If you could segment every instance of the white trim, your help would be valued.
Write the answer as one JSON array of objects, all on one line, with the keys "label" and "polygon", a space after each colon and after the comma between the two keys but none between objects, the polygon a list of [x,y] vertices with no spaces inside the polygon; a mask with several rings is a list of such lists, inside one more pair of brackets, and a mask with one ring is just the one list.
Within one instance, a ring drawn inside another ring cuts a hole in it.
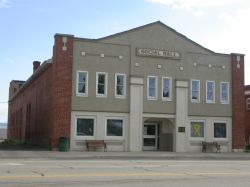
[{"label": "white trim", "polygon": [[[120,117],[116,116],[118,117],[112,116],[113,117],[106,116],[105,119],[105,134],[104,136],[106,140],[124,140],[124,133],[125,129],[124,126],[125,117]],[[108,119],[115,120],[122,120],[122,136],[107,136],[107,121]]]},{"label": "white trim", "polygon": [[[162,77],[162,85],[161,93],[162,101],[172,101],[172,78],[170,77]],[[169,81],[169,97],[163,97],[163,93],[164,81],[163,82],[164,79],[168,79]]]},{"label": "white trim", "polygon": [[[88,71],[84,71],[78,70],[76,72],[77,76],[76,74],[76,96],[78,96],[87,97],[88,95]],[[79,73],[85,73],[86,74],[85,85],[85,93],[80,93],[78,92],[79,78]]]},{"label": "white trim", "polygon": [[[190,85],[191,83],[190,88],[191,86],[190,93],[190,98],[192,103],[200,103],[200,80],[196,79],[191,79]],[[198,99],[193,99],[192,96],[193,91],[193,87],[192,82],[194,81],[198,81]]]},{"label": "white trim", "polygon": [[[124,99],[126,98],[126,74],[119,73],[115,73],[115,98]],[[123,79],[123,83],[124,95],[117,95],[117,76],[120,76],[118,75],[125,77]]]},{"label": "white trim", "polygon": [[[158,77],[157,76],[153,76],[149,75],[151,76],[147,76],[147,100],[157,100],[158,96],[157,98],[158,92],[157,93],[158,90]],[[153,96],[155,97],[149,96],[149,78],[155,78],[155,96]]]},{"label": "white trim", "polygon": [[[228,122],[226,121],[218,120],[214,120],[212,126],[213,124],[213,139],[219,141],[228,141],[229,133],[228,126]],[[226,137],[224,138],[215,137],[214,132],[214,124],[216,123],[225,123],[226,125]]]},{"label": "white trim", "polygon": [[[229,94],[229,82],[220,82],[220,100],[221,104],[229,104],[229,97],[230,99]],[[226,101],[223,101],[222,98],[222,84],[227,84],[227,96],[228,96]]]},{"label": "white trim", "polygon": [[[206,136],[206,120],[200,119],[193,119],[189,120],[189,137],[190,141],[204,141]],[[204,125],[204,137],[192,137],[191,134],[192,133],[191,130],[191,123],[194,122],[202,122]]]},{"label": "white trim", "polygon": [[[107,93],[108,81],[108,73],[104,72],[96,72],[96,97],[107,97]],[[98,94],[98,75],[105,75],[104,92],[104,94]]]},{"label": "white trim", "polygon": [[[74,119],[75,120],[74,123],[74,136],[76,140],[84,140],[95,139],[96,131],[96,116],[80,115],[76,115]],[[81,136],[77,135],[77,119],[93,119],[94,121],[94,127],[93,127],[94,129],[93,136]]]},{"label": "white trim", "polygon": [[[213,103],[211,104],[215,103],[215,81],[206,80],[206,103]],[[208,89],[207,86],[208,88],[207,84],[211,82],[212,84],[213,82],[213,100],[208,100],[207,97],[208,96],[207,93]]]}]

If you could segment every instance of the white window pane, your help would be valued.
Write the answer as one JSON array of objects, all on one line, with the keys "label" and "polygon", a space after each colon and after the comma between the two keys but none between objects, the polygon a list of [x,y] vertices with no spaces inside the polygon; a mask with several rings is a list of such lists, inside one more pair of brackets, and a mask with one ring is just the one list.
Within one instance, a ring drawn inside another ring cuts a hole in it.
[{"label": "white window pane", "polygon": [[77,121],[77,136],[93,136],[94,134],[94,119],[88,119],[82,118],[78,118]]},{"label": "white window pane", "polygon": [[191,130],[190,128],[191,132],[191,137],[204,137],[204,122],[191,122],[191,128],[190,126]]},{"label": "white window pane", "polygon": [[170,79],[168,78],[163,78],[162,81],[163,81],[162,86],[162,97],[165,98],[170,98],[170,88],[171,90],[170,83]]},{"label": "white window pane", "polygon": [[214,123],[214,137],[217,138],[226,138],[226,123]]},{"label": "white window pane", "polygon": [[80,72],[79,75],[79,80],[77,81],[81,82],[85,82],[86,80],[86,73]]},{"label": "white window pane", "polygon": [[120,95],[124,95],[124,87],[120,85],[117,85],[117,90],[116,91],[117,93],[115,94]]},{"label": "white window pane", "polygon": [[85,85],[85,83],[79,83],[78,86],[78,92],[81,93],[85,93],[85,88],[86,90]]},{"label": "white window pane", "polygon": [[117,78],[117,85],[123,85],[124,81],[124,76],[122,75],[118,75]]},{"label": "white window pane", "polygon": [[117,119],[108,119],[107,122],[107,134],[105,135],[110,136],[122,136],[123,134],[123,120]]},{"label": "white window pane", "polygon": [[156,92],[155,88],[149,88],[149,96],[151,97],[155,97],[156,96]]},{"label": "white window pane", "polygon": [[151,77],[149,79],[149,87],[151,88],[155,88],[155,78]]},{"label": "white window pane", "polygon": [[98,77],[98,84],[105,84],[105,75],[103,74],[99,74]]}]

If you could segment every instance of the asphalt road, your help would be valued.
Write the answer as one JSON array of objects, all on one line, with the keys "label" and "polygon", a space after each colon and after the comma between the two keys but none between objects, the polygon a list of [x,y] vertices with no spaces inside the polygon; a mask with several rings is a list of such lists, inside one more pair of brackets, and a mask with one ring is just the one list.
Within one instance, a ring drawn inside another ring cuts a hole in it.
[{"label": "asphalt road", "polygon": [[130,187],[163,187],[168,186],[175,187],[179,187],[183,186],[188,187],[205,187],[216,186],[231,187],[240,186],[245,187],[250,186],[250,161],[228,161],[201,160],[197,161],[159,160],[133,160],[129,159],[117,160],[98,159],[82,160],[70,160],[34,159],[2,159],[0,162],[0,187],[24,187],[65,186],[92,186],[111,187],[115,186]]}]

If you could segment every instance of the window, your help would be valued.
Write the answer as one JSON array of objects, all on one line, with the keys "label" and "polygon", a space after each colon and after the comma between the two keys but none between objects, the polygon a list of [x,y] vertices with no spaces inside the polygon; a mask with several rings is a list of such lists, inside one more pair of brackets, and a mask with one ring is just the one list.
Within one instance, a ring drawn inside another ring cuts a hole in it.
[{"label": "window", "polygon": [[220,122],[215,122],[214,125],[214,138],[224,138],[228,137],[225,135],[227,134],[226,131],[226,123]]},{"label": "window", "polygon": [[97,72],[96,77],[96,95],[100,97],[106,97],[107,95],[107,73],[103,73]]},{"label": "window", "polygon": [[94,136],[94,118],[88,118],[78,117],[76,120],[76,135],[79,136]]},{"label": "window", "polygon": [[107,128],[106,132],[106,136],[113,137],[122,137],[123,135],[123,119],[107,119],[107,124],[106,128]]},{"label": "window", "polygon": [[220,85],[220,100],[222,104],[228,104],[229,102],[229,83],[227,82],[221,82]]},{"label": "window", "polygon": [[88,72],[84,71],[77,71],[77,79],[76,94],[79,96],[87,96],[88,94]]},{"label": "window", "polygon": [[213,81],[206,81],[206,102],[209,103],[215,103],[215,82]]},{"label": "window", "polygon": [[247,98],[246,101],[246,110],[249,111],[250,111],[250,98]]},{"label": "window", "polygon": [[125,98],[126,94],[126,75],[124,74],[115,74],[115,97],[118,98]]},{"label": "window", "polygon": [[162,77],[162,100],[166,101],[170,101],[171,99],[171,94],[172,96],[171,92],[172,84],[172,79],[168,77]]},{"label": "window", "polygon": [[191,80],[191,102],[198,102],[196,103],[200,102],[200,81],[198,80]]},{"label": "window", "polygon": [[148,87],[147,95],[147,99],[150,100],[156,100],[157,98],[157,77],[155,76],[148,76],[147,81],[147,89]]},{"label": "window", "polygon": [[204,138],[204,122],[198,121],[192,121],[191,123],[190,130],[191,134],[190,132],[192,138]]}]

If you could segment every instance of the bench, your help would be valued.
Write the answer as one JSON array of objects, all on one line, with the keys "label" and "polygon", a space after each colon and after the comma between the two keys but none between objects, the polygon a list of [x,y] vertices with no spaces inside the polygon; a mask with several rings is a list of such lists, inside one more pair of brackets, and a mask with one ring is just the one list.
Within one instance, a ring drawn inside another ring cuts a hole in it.
[{"label": "bench", "polygon": [[208,146],[214,146],[216,148],[217,152],[220,152],[220,144],[219,143],[214,141],[215,142],[207,142],[203,141],[202,144],[202,152],[206,152]]},{"label": "bench", "polygon": [[104,148],[104,152],[107,152],[107,146],[105,142],[103,141],[105,140],[86,140],[86,145],[88,152],[91,148],[95,148],[95,149],[99,147],[103,147]]}]

